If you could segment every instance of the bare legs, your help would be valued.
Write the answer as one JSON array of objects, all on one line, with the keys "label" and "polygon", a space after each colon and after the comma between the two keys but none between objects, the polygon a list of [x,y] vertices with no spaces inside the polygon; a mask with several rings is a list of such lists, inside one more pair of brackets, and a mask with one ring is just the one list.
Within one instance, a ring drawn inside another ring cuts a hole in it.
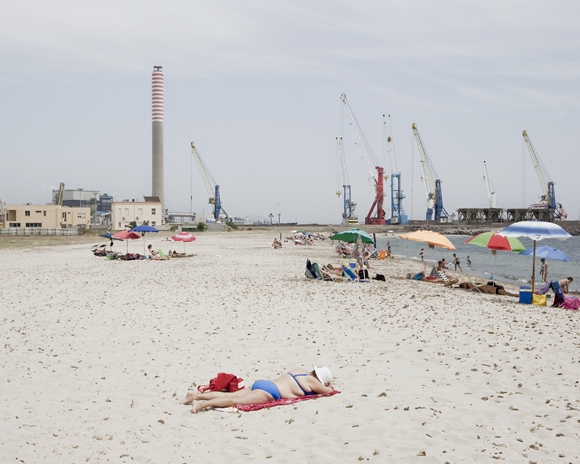
[{"label": "bare legs", "polygon": [[231,407],[237,404],[243,404],[260,403],[273,400],[273,397],[268,393],[262,390],[251,390],[246,388],[236,392],[212,392],[201,394],[197,394],[193,392],[188,392],[184,400],[181,401],[181,404],[186,404],[193,403],[191,413],[196,413],[204,409],[211,407]]}]

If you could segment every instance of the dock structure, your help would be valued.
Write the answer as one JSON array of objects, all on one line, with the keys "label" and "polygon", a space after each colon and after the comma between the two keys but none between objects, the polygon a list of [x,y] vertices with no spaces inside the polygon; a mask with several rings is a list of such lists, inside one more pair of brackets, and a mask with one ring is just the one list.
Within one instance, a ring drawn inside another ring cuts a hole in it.
[{"label": "dock structure", "polygon": [[461,208],[457,210],[458,214],[458,221],[475,222],[503,222],[506,220],[504,214],[504,209],[500,208]]},{"label": "dock structure", "polygon": [[507,221],[510,222],[515,222],[536,220],[541,221],[550,222],[552,221],[551,212],[548,208],[512,208],[506,209]]}]

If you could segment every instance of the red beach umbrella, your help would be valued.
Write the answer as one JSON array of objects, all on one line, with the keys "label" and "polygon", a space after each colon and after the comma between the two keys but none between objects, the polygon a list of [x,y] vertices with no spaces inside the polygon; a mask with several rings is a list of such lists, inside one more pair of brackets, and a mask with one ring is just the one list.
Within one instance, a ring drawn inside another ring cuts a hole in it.
[{"label": "red beach umbrella", "polygon": [[[124,230],[113,235],[114,238],[117,238],[125,240],[129,240],[137,239],[141,238],[141,235],[135,232]],[[128,241],[127,242],[127,254],[128,252]]]},{"label": "red beach umbrella", "polygon": [[197,239],[190,233],[188,232],[179,232],[179,233],[171,237],[175,241],[180,241],[184,242],[184,254],[185,252],[185,242],[191,242]]}]

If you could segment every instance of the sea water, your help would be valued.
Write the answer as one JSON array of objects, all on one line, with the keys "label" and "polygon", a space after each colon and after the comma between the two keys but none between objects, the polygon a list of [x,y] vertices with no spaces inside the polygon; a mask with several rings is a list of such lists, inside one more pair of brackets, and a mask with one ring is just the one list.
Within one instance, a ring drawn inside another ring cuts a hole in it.
[{"label": "sea water", "polygon": [[[524,285],[531,278],[533,257],[505,251],[497,251],[495,258],[489,249],[473,245],[466,245],[464,241],[469,240],[472,236],[446,235],[457,250],[448,250],[437,246],[433,249],[429,249],[427,243],[412,241],[391,236],[377,235],[377,249],[386,249],[389,242],[394,255],[406,259],[420,260],[420,249],[424,248],[424,258],[430,266],[444,257],[449,269],[454,270],[453,260],[453,253],[457,254],[464,273],[488,279],[493,275],[495,279],[520,285]],[[547,246],[557,248],[566,254],[572,260],[568,262],[548,259],[548,280],[560,280],[569,276],[573,277],[575,281],[570,284],[570,290],[580,291],[580,236],[575,236],[563,241],[548,239],[535,242],[537,247]],[[535,279],[538,284],[541,280],[540,273],[540,258],[536,257]],[[525,238],[520,238],[522,245],[528,249],[533,247],[533,240]],[[470,256],[472,267],[467,266],[466,256]]]}]

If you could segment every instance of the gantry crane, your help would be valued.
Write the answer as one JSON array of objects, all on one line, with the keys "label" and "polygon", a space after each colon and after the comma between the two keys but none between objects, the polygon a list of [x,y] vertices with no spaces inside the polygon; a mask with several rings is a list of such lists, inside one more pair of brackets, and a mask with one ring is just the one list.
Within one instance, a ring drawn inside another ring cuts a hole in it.
[{"label": "gantry crane", "polygon": [[358,218],[354,214],[356,207],[356,203],[351,200],[351,185],[348,183],[346,167],[342,142],[342,136],[336,137],[338,154],[341,173],[341,177],[343,185],[343,192],[337,191],[338,196],[344,195],[343,200],[343,212],[342,216],[343,218],[342,225],[353,224],[358,224]]},{"label": "gantry crane", "polygon": [[441,184],[441,180],[437,178],[437,174],[425,149],[416,124],[412,123],[412,128],[419,149],[421,160],[421,167],[423,175],[423,179],[427,202],[426,220],[433,220],[433,212],[435,221],[445,221],[450,217],[443,206],[443,202]]},{"label": "gantry crane", "polygon": [[540,200],[545,203],[545,207],[549,209],[551,220],[567,218],[567,214],[563,209],[561,204],[556,202],[554,183],[551,179],[547,171],[536,152],[536,151],[528,135],[526,129],[522,133],[527,146],[543,192]]},{"label": "gantry crane", "polygon": [[[374,200],[372,205],[365,219],[365,224],[373,224],[386,225],[385,218],[386,214],[383,208],[384,197],[383,180],[384,169],[379,165],[367,140],[362,131],[346,98],[346,94],[342,94],[340,98],[343,102],[350,120],[350,124],[352,128],[355,141],[360,156],[367,168],[367,174],[369,182],[373,190]],[[377,178],[375,179],[371,166],[371,159],[377,171]],[[372,215],[376,206],[376,215]]]},{"label": "gantry crane", "polygon": [[386,141],[385,145],[387,153],[387,158],[390,171],[389,173],[391,189],[391,219],[386,222],[389,224],[397,224],[406,225],[409,223],[403,207],[402,201],[405,197],[401,188],[401,173],[397,170],[392,133],[389,114],[383,114]]},{"label": "gantry crane", "polygon": [[488,194],[489,202],[489,207],[492,208],[496,208],[496,197],[492,182],[488,172],[486,161],[483,161],[484,175],[483,177],[486,184]]},{"label": "gantry crane", "polygon": [[[217,223],[220,218],[220,213],[223,213],[226,219],[226,222],[229,221],[229,216],[226,212],[221,203],[219,187],[205,166],[193,142],[191,142],[192,154],[196,161],[202,178],[209,196],[209,200],[208,203],[213,205],[213,216]],[[215,184],[215,187],[211,186]]]}]

